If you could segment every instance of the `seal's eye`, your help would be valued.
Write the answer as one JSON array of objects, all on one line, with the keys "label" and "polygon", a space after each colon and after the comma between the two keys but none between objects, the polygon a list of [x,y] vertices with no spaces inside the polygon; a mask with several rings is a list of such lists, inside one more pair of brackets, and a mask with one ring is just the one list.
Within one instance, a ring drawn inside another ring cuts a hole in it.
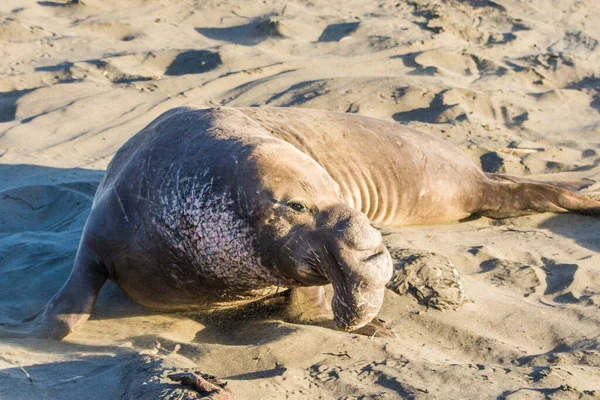
[{"label": "seal's eye", "polygon": [[287,203],[287,206],[291,208],[295,211],[300,213],[304,213],[308,212],[308,208],[302,203],[295,201],[291,201]]}]

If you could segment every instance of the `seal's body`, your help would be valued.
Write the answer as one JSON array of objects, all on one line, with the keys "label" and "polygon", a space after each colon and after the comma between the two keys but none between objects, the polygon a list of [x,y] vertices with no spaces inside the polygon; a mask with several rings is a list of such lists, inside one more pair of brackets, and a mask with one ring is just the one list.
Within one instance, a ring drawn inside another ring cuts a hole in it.
[{"label": "seal's body", "polygon": [[115,155],[98,189],[70,279],[37,318],[38,330],[45,336],[63,337],[88,318],[98,293],[107,278],[115,281],[128,295],[141,304],[164,309],[217,308],[238,305],[289,289],[333,284],[334,295],[332,303],[334,319],[341,328],[349,331],[370,323],[382,305],[384,287],[391,276],[391,260],[379,234],[368,221],[395,226],[456,221],[471,215],[508,216],[544,211],[598,213],[600,204],[557,187],[513,177],[485,174],[458,150],[431,136],[391,122],[353,115],[302,109],[266,108],[222,108],[212,109],[179,108],[166,112],[129,140]]},{"label": "seal's body", "polygon": [[472,214],[477,207],[472,183],[486,181],[484,173],[457,149],[432,136],[396,123],[354,115],[314,110],[274,108],[248,108],[239,110],[277,137],[289,143],[309,156],[324,167],[340,188],[340,192],[345,203],[363,213],[373,222],[394,226],[399,226],[456,221]]}]

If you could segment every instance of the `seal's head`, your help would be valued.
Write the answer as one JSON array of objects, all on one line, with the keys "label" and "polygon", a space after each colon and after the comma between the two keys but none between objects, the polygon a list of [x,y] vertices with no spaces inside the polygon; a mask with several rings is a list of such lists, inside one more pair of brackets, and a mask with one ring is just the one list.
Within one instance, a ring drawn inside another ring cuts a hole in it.
[{"label": "seal's head", "polygon": [[289,145],[267,145],[254,150],[242,167],[236,187],[243,189],[237,197],[242,209],[246,200],[248,214],[252,216],[257,233],[263,263],[299,285],[310,286],[323,285],[331,282],[334,289],[332,308],[336,324],[343,330],[350,331],[357,329],[368,323],[375,317],[382,305],[385,286],[392,276],[392,260],[379,232],[371,226],[367,217],[342,202],[338,186],[324,169],[313,159]]}]

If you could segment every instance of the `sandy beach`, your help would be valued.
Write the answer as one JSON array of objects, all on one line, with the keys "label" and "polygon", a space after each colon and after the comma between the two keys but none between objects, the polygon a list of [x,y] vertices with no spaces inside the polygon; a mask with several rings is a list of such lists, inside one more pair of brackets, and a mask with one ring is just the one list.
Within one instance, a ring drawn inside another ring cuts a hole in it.
[{"label": "sandy beach", "polygon": [[[453,0],[367,1],[351,0],[229,1],[112,0],[54,1],[4,0],[0,5],[0,322],[15,322],[39,310],[64,283],[69,274],[93,196],[106,168],[119,146],[163,112],[176,106],[268,106],[313,108],[364,115],[402,123],[431,134],[459,148],[485,171],[521,175],[548,181],[586,181],[590,192],[600,191],[600,9],[595,0]],[[427,308],[413,297],[388,291],[380,316],[396,334],[395,338],[366,337],[318,327],[283,322],[278,301],[212,317],[157,312],[135,304],[110,282],[103,288],[91,319],[64,341],[0,338],[0,399],[105,399],[154,398],[162,390],[173,390],[171,398],[192,398],[182,387],[159,376],[165,369],[190,368],[221,378],[237,399],[600,399],[600,218],[574,215],[541,214],[500,220],[482,218],[458,224],[382,229],[389,250],[407,248],[438,254],[450,260],[460,274],[468,302],[456,311]]]}]

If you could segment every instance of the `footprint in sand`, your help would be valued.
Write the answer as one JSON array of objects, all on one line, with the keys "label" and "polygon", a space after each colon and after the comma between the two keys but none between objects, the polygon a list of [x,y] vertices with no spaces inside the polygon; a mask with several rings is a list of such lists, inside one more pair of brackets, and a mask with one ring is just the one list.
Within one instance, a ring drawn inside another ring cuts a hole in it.
[{"label": "footprint in sand", "polygon": [[80,214],[84,213],[90,208],[96,184],[92,183],[81,182],[76,184],[68,184],[57,186],[51,186],[35,185],[0,191],[0,209],[4,210],[0,218],[0,233],[4,233],[28,231],[42,231],[59,232],[81,223],[77,217]]},{"label": "footprint in sand", "polygon": [[202,35],[210,39],[234,43],[246,46],[252,46],[270,38],[280,38],[285,36],[280,29],[282,24],[281,20],[277,17],[273,15],[270,15],[252,19],[246,24],[222,28],[218,27],[198,27],[194,29]]},{"label": "footprint in sand", "polygon": [[504,259],[493,258],[482,262],[480,266],[486,280],[497,286],[506,287],[516,289],[526,297],[535,292],[537,288],[541,283],[535,272],[531,266],[516,262]]},{"label": "footprint in sand", "polygon": [[100,35],[106,36],[115,40],[126,41],[131,41],[143,35],[138,31],[130,23],[112,22],[99,22],[97,23],[90,23],[75,25],[87,35],[93,36]]},{"label": "footprint in sand", "polygon": [[322,33],[318,40],[320,42],[337,42],[356,31],[361,23],[359,22],[347,22],[343,23],[332,24],[328,25]]},{"label": "footprint in sand", "polygon": [[5,17],[0,19],[0,42],[18,43],[35,41],[45,37],[50,37],[54,34],[38,25],[27,25],[18,20],[16,17]]},{"label": "footprint in sand", "polygon": [[555,295],[554,300],[560,302],[577,302],[578,300],[573,294],[571,289],[575,281],[575,277],[576,273],[579,268],[578,264],[573,264],[559,263],[554,260],[543,257],[541,261],[545,264],[542,268],[546,275],[546,290],[544,291],[544,295]]},{"label": "footprint in sand", "polygon": [[15,90],[3,93],[0,93],[0,123],[13,121],[16,117],[17,105],[17,101],[23,96],[33,91],[35,89],[27,89],[23,90]]}]

